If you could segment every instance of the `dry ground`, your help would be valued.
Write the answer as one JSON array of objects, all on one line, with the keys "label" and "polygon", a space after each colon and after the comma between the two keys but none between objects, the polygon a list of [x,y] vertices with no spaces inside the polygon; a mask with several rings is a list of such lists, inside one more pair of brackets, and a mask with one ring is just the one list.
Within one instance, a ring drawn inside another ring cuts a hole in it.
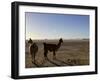
[{"label": "dry ground", "polygon": [[29,45],[26,40],[26,44],[25,61],[25,66],[26,68],[41,67],[47,67],[62,66],[76,66],[85,65],[89,65],[89,40],[64,40],[63,43],[59,49],[56,53],[56,59],[53,59],[53,53],[51,52],[48,53],[48,59],[46,60],[44,60],[44,56],[43,53],[44,55],[43,44],[44,41],[48,43],[52,43],[57,44],[58,42],[58,40],[33,40],[33,42],[36,42],[39,48],[39,50],[37,54],[36,55],[36,63],[32,63],[31,59],[31,55],[29,53]]}]

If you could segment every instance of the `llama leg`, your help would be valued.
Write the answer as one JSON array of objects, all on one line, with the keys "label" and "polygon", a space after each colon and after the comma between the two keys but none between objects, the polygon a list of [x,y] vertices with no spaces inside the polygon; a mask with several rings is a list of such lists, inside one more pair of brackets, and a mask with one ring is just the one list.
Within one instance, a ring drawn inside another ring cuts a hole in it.
[{"label": "llama leg", "polygon": [[32,63],[35,63],[35,54],[33,54],[32,57]]},{"label": "llama leg", "polygon": [[33,55],[34,57],[34,64],[35,62],[35,54]]},{"label": "llama leg", "polygon": [[53,59],[56,59],[56,54],[54,50],[53,53]]},{"label": "llama leg", "polygon": [[45,61],[47,59],[47,55],[48,51],[44,51],[44,53]]},{"label": "llama leg", "polygon": [[34,62],[34,60],[33,62],[34,58],[33,54],[31,55],[32,61],[33,64]]}]

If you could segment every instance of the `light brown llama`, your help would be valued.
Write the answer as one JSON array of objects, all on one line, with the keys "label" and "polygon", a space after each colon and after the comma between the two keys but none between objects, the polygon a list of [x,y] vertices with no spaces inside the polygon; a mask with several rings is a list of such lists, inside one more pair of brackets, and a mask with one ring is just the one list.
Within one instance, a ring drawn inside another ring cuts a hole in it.
[{"label": "light brown llama", "polygon": [[30,44],[29,51],[31,55],[32,61],[32,63],[35,63],[35,58],[36,54],[38,51],[38,47],[36,43],[33,43],[32,39],[30,38],[28,42]]},{"label": "light brown llama", "polygon": [[55,53],[60,47],[62,42],[63,42],[62,38],[60,39],[58,44],[51,44],[43,43],[44,45],[44,56],[46,60],[47,58],[48,51],[53,52],[53,59],[56,59],[56,53]]}]

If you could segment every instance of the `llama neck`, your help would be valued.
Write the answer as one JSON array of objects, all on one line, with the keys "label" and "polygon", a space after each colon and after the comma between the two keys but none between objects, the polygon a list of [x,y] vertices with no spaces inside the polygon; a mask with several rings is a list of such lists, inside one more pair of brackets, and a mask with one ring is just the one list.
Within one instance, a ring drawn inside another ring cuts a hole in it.
[{"label": "llama neck", "polygon": [[57,45],[57,48],[60,48],[61,44],[61,43],[60,41]]}]

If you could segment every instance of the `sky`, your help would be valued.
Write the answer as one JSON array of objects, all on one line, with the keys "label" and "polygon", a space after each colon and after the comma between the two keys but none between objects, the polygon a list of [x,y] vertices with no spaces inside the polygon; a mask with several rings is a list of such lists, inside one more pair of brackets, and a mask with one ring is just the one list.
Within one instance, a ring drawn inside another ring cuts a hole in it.
[{"label": "sky", "polygon": [[51,13],[53,14],[47,13],[39,13],[29,12],[25,12],[25,20],[26,24],[25,22],[26,30],[26,39],[32,38],[33,39],[57,39],[61,38],[66,39],[78,39],[89,38],[89,15],[81,15],[65,14],[57,14]]}]

